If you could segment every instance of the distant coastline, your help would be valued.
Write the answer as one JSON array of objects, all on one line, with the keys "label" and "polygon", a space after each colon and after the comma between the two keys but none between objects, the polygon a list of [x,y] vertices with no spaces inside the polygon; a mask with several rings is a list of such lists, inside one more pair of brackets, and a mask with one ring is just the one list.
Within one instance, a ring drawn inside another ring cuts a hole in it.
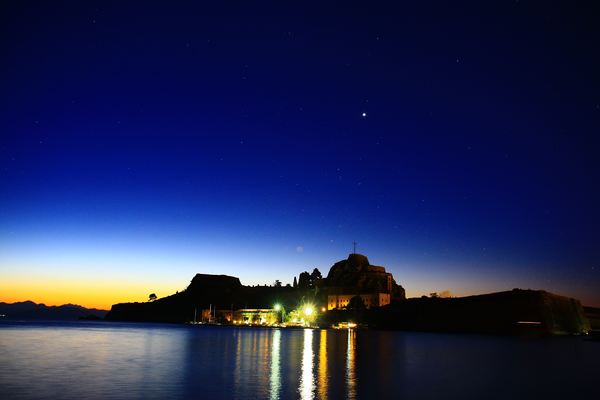
[{"label": "distant coastline", "polygon": [[103,319],[109,310],[90,309],[77,305],[71,304],[67,304],[59,306],[47,306],[43,303],[37,304],[31,301],[23,301],[25,302],[8,303],[0,302],[0,316],[7,318],[26,319],[69,319],[86,318]]}]

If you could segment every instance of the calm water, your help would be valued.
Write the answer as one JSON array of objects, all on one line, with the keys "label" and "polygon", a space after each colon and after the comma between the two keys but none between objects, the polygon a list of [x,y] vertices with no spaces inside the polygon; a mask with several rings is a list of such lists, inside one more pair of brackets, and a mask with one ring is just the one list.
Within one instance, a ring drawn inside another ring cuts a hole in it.
[{"label": "calm water", "polygon": [[597,378],[600,371],[600,342],[584,342],[580,337],[540,338],[368,331],[268,329],[80,321],[19,321],[0,319],[0,399],[7,399],[194,399],[356,399],[379,398],[408,399],[489,399],[595,397],[599,392]]}]

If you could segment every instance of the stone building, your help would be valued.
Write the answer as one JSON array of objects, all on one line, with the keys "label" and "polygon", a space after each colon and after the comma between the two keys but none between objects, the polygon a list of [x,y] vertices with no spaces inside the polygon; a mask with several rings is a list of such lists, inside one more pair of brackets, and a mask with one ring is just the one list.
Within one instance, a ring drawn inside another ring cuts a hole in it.
[{"label": "stone building", "polygon": [[343,260],[333,265],[324,281],[324,285],[328,287],[327,306],[327,310],[338,309],[347,307],[353,297],[359,296],[367,309],[373,308],[390,304],[392,297],[403,299],[405,298],[404,289],[400,286],[396,284],[391,273],[386,272],[385,267],[371,265],[366,256],[354,253],[349,255],[348,260]]}]

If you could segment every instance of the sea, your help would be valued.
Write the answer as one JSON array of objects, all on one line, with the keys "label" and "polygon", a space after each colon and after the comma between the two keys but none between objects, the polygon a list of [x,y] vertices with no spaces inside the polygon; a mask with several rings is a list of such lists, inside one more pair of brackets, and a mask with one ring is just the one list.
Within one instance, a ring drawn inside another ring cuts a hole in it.
[{"label": "sea", "polygon": [[0,322],[0,399],[365,399],[536,399],[599,398],[600,342],[585,341],[582,337],[531,337],[363,330],[305,329],[156,324],[79,320],[60,321],[40,320],[13,320],[2,318]]}]

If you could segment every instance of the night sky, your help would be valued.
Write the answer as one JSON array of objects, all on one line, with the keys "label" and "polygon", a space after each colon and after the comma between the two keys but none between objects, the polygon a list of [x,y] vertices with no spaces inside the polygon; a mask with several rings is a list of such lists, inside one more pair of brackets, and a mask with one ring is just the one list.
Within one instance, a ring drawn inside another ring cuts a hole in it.
[{"label": "night sky", "polygon": [[584,305],[600,307],[600,159],[600,14],[597,2],[538,1],[296,2],[95,2],[3,1],[0,7],[1,80],[0,100],[0,302],[32,301],[55,305],[70,303],[106,309],[117,302],[146,301],[151,292],[163,297],[185,288],[196,273],[233,275],[246,285],[289,283],[302,272],[318,268],[325,276],[331,266],[354,251],[367,256],[371,264],[384,266],[410,298],[448,290],[456,297],[522,288],[542,290],[582,300]]}]

